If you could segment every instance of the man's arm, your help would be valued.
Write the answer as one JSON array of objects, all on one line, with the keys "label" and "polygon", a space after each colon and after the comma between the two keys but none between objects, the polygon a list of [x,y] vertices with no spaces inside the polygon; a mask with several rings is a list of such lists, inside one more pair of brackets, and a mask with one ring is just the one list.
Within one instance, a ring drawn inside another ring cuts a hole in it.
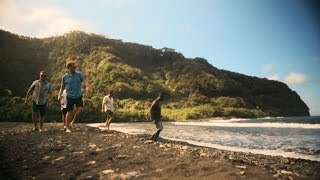
[{"label": "man's arm", "polygon": [[61,84],[58,96],[58,101],[62,100],[60,99],[63,98],[62,95],[63,91],[65,88],[65,84],[63,82],[63,77],[61,83]]},{"label": "man's arm", "polygon": [[158,99],[154,100],[150,108],[150,110],[153,114],[154,110],[155,112],[156,106],[158,106],[158,100],[156,100]]},{"label": "man's arm", "polygon": [[51,98],[53,89],[52,86],[51,82],[49,85],[48,95],[47,93],[47,99],[45,100],[49,100]]},{"label": "man's arm", "polygon": [[106,97],[104,97],[102,103],[101,111],[104,112],[104,108],[105,100]]},{"label": "man's arm", "polygon": [[25,100],[25,104],[27,104],[27,101],[29,96],[31,92],[32,91],[33,91],[35,86],[34,85],[33,83],[28,90],[26,94]]}]

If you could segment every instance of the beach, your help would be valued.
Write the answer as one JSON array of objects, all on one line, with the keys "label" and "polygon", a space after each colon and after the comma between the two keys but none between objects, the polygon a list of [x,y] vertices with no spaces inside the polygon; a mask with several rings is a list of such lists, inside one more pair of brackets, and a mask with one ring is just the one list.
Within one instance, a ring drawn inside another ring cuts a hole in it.
[{"label": "beach", "polygon": [[184,142],[173,141],[161,138],[156,143],[149,140],[150,134],[136,135],[126,134],[112,130],[107,130],[95,127],[90,127],[85,124],[77,124],[71,133],[64,132],[61,123],[45,123],[44,132],[32,132],[32,123],[16,123],[0,122],[1,135],[0,148],[1,170],[0,179],[317,179],[320,175],[320,162],[300,159],[286,158],[278,156],[272,156],[222,150],[192,145]]}]

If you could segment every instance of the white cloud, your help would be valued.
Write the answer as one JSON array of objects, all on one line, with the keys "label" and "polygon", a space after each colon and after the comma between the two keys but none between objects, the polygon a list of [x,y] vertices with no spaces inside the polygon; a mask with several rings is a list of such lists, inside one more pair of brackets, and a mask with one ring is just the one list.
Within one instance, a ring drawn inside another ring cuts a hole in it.
[{"label": "white cloud", "polygon": [[267,77],[267,79],[272,80],[279,81],[279,77],[278,74],[274,74],[274,75]]},{"label": "white cloud", "polygon": [[307,77],[305,74],[292,72],[290,74],[285,77],[284,82],[286,82],[288,84],[301,84],[305,82]]},{"label": "white cloud", "polygon": [[273,64],[269,63],[270,64],[264,64],[262,68],[264,70],[262,71],[269,72],[273,69]]},{"label": "white cloud", "polygon": [[60,35],[72,30],[79,30],[91,32],[95,32],[95,27],[92,23],[82,20],[77,19],[71,16],[66,9],[62,7],[52,3],[50,3],[54,1],[49,1],[45,2],[41,1],[31,1],[27,3],[20,1],[15,1],[5,0],[0,2],[0,28],[11,32],[34,37],[46,37],[56,35]]}]

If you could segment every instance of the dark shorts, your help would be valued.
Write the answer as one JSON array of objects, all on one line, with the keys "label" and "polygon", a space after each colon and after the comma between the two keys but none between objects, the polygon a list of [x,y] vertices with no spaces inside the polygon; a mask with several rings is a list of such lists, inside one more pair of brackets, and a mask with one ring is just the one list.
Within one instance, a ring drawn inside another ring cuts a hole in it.
[{"label": "dark shorts", "polygon": [[106,115],[112,118],[113,116],[113,112],[111,110],[107,110],[106,113]]},{"label": "dark shorts", "polygon": [[63,115],[66,115],[67,113],[67,108],[61,108],[61,111]]},{"label": "dark shorts", "polygon": [[157,130],[163,130],[163,127],[162,120],[155,120],[154,123],[156,127]]},{"label": "dark shorts", "polygon": [[41,118],[42,117],[45,115],[46,105],[47,104],[42,105],[38,105],[34,102],[33,101],[32,107],[32,111],[40,114]]},{"label": "dark shorts", "polygon": [[83,107],[83,103],[82,96],[78,98],[71,98],[67,97],[67,111],[73,111],[74,107],[75,104],[77,108],[79,107]]}]

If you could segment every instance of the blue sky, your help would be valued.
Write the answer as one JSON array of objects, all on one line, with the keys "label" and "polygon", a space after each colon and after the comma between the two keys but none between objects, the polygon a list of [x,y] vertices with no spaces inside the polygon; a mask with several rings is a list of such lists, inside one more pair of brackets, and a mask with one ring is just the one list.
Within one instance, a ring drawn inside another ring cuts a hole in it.
[{"label": "blue sky", "polygon": [[22,0],[1,0],[0,5],[0,28],[6,30],[23,35],[35,37],[45,37],[63,34],[71,30],[80,30],[104,35],[110,38],[121,39],[126,42],[134,42],[151,46],[155,48],[170,47],[181,53],[187,58],[202,57],[208,60],[215,67],[248,75],[282,81],[299,94],[302,100],[309,106],[311,115],[320,115],[320,6],[315,1],[307,0],[160,0],[82,0],[29,0],[27,4]]}]

